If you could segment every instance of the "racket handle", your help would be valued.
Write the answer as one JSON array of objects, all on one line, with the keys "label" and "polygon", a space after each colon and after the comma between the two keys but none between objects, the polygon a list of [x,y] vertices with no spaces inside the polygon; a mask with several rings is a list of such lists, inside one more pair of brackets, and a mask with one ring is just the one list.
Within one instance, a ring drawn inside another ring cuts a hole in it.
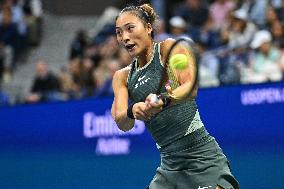
[{"label": "racket handle", "polygon": [[150,99],[151,103],[157,103],[159,100],[158,95],[154,94],[151,96],[151,101]]},{"label": "racket handle", "polygon": [[171,101],[171,99],[165,96],[153,94],[151,97],[150,102],[153,103],[158,103],[158,102],[160,98],[163,102],[163,106],[162,107],[164,108],[170,105]]}]

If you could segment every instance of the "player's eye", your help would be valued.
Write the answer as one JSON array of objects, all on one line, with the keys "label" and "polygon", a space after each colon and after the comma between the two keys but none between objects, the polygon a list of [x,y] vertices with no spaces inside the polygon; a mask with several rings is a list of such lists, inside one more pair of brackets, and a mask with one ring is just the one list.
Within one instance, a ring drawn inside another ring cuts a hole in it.
[{"label": "player's eye", "polygon": [[135,27],[131,25],[127,27],[127,31],[132,32],[134,28]]},{"label": "player's eye", "polygon": [[121,35],[122,33],[122,31],[120,30],[116,30],[116,35]]}]

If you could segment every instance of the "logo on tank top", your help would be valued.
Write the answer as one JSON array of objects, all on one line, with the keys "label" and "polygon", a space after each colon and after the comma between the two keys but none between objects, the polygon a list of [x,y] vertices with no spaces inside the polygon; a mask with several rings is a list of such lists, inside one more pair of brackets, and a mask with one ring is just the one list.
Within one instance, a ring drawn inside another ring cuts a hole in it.
[{"label": "logo on tank top", "polygon": [[203,187],[199,186],[198,189],[208,189],[213,187],[211,186],[209,186],[205,187],[207,186]]},{"label": "logo on tank top", "polygon": [[139,77],[136,84],[135,83],[135,88],[137,88],[142,85],[143,85],[148,82],[149,79],[150,81],[150,78],[145,76],[146,75]]}]

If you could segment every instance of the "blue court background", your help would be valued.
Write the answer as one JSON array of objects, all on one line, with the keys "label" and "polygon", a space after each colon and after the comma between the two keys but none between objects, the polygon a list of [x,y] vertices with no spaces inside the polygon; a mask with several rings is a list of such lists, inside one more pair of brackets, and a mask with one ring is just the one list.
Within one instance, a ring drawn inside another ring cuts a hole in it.
[{"label": "blue court background", "polygon": [[[113,98],[103,98],[101,99],[89,99],[78,101],[60,102],[32,105],[21,105],[13,107],[6,107],[0,108],[0,188],[11,189],[92,189],[135,189],[144,188],[151,180],[160,161],[158,152],[153,141],[146,130],[141,135],[110,135],[88,138],[84,136],[84,115],[89,112],[97,116],[107,117]],[[239,181],[242,189],[280,189],[284,188],[284,98],[284,83],[225,87],[221,88],[201,89],[197,99],[200,113],[208,131],[216,138],[229,160],[234,174]],[[130,141],[129,154],[112,154],[108,155],[95,153],[99,138],[108,141],[119,139]],[[259,104],[247,105],[242,104],[242,95],[247,91],[254,91],[274,89],[283,92],[282,101],[273,101],[273,94],[268,94]]]}]

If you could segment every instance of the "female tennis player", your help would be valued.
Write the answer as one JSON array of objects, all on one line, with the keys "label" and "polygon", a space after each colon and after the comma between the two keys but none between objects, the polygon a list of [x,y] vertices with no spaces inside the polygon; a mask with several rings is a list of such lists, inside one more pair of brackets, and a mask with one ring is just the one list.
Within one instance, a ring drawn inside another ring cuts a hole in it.
[{"label": "female tennis player", "polygon": [[[116,72],[113,77],[113,81],[114,99],[112,107],[112,115],[118,126],[123,131],[127,131],[133,128],[135,119],[144,121],[147,127],[155,141],[160,152],[161,160],[161,164],[158,168],[155,176],[148,187],[150,189],[198,189],[213,188],[238,189],[239,185],[230,170],[228,160],[213,137],[208,134],[200,118],[198,110],[194,98],[197,95],[196,90],[192,93],[185,100],[179,101],[166,97],[155,101],[151,101],[153,95],[159,86],[167,53],[174,41],[173,39],[167,39],[162,42],[156,44],[153,40],[154,35],[153,26],[157,15],[149,4],[144,4],[140,6],[128,6],[121,11],[116,20],[116,33],[119,44],[125,48],[133,58],[133,62],[128,66]],[[181,83],[191,82],[186,75],[180,74],[177,77]],[[177,89],[168,88],[163,91],[170,93]],[[128,104],[129,100],[133,103]]]}]

